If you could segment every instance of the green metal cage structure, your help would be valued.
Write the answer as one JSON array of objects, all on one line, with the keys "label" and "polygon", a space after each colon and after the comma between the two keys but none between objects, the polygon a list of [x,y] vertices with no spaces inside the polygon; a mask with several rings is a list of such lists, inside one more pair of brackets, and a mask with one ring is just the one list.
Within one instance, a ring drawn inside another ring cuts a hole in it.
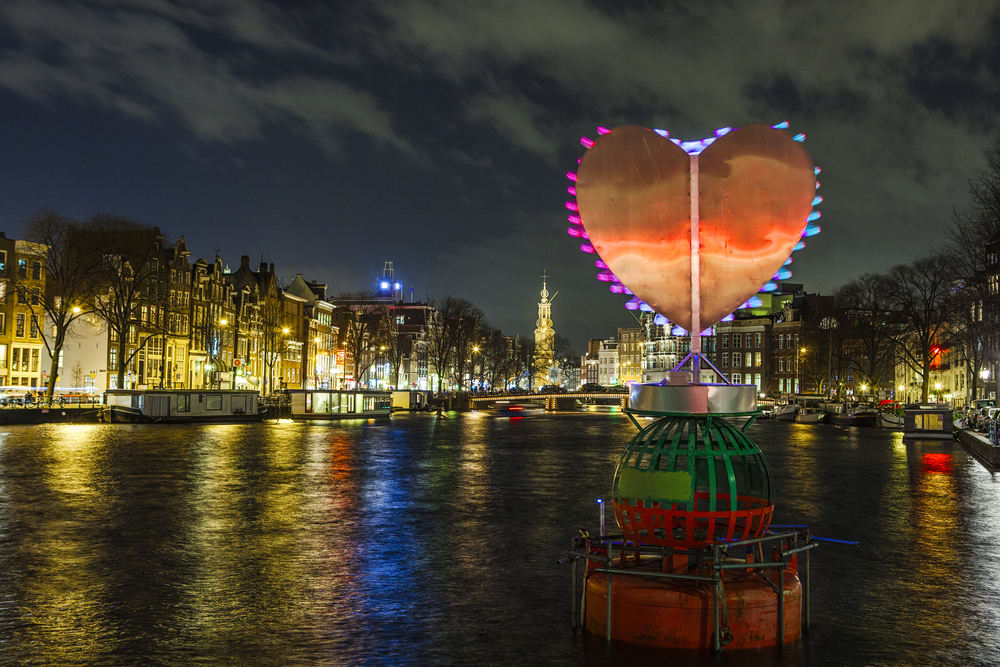
[{"label": "green metal cage structure", "polygon": [[774,499],[772,478],[761,450],[745,432],[722,417],[709,415],[669,415],[643,428],[627,445],[616,467],[611,494],[616,520],[626,539],[635,543],[686,549],[704,548],[715,542],[748,539],[763,535],[771,521]]}]

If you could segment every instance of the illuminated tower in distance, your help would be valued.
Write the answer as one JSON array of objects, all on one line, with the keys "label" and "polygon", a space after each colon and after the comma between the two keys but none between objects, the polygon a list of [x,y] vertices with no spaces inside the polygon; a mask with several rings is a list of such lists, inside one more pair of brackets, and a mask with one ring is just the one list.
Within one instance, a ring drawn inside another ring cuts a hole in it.
[{"label": "illuminated tower in distance", "polygon": [[550,298],[547,288],[547,271],[542,271],[543,284],[538,305],[538,316],[534,333],[535,339],[535,350],[532,373],[533,377],[533,385],[536,389],[549,383],[549,372],[554,362],[554,335],[553,322],[551,318],[551,304],[558,292]]}]

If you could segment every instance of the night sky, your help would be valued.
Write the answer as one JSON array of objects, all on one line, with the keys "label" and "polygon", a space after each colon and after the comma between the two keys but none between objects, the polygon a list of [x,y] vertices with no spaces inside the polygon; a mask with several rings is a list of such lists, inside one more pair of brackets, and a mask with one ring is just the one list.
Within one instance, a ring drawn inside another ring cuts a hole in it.
[{"label": "night sky", "polygon": [[564,0],[509,2],[262,2],[247,0],[50,2],[5,0],[0,7],[0,228],[16,238],[28,218],[44,207],[78,218],[105,211],[157,225],[172,239],[184,234],[195,258],[219,253],[234,266],[242,253],[277,263],[279,275],[327,281],[333,293],[372,287],[385,259],[395,260],[398,276],[417,298],[455,294],[478,303],[491,323],[510,333],[531,333],[542,269],[550,271],[555,328],[582,346],[587,337],[606,336],[632,319],[566,234],[564,172],[575,167],[581,134],[594,135],[595,124],[664,127],[675,137],[702,138],[721,126],[784,120],[808,135],[806,146],[823,170],[823,233],[796,255],[794,281],[826,293],[859,272],[883,270],[924,253],[940,243],[955,209],[967,204],[967,179],[983,164],[983,149],[996,136],[1000,95],[1000,12],[993,2],[591,2]]}]

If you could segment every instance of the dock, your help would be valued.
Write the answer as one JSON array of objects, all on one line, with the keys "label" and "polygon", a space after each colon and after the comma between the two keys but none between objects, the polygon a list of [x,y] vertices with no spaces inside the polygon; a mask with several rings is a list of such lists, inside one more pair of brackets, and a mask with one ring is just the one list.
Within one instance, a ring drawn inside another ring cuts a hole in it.
[{"label": "dock", "polygon": [[1000,447],[991,445],[987,437],[969,429],[961,429],[957,431],[959,441],[989,469],[992,471],[996,471],[1000,470]]}]

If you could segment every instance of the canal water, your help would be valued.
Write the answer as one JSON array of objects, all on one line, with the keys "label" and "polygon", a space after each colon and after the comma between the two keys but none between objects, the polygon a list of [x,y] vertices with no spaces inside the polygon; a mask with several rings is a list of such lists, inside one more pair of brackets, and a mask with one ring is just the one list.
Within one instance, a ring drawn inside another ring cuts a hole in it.
[{"label": "canal water", "polygon": [[704,664],[996,664],[1000,639],[1000,482],[954,442],[902,442],[900,435],[869,429],[763,422],[751,427],[777,478],[777,523],[809,523],[817,535],[862,541],[858,548],[825,543],[813,556],[813,628],[807,639],[782,651],[708,656],[666,654],[605,643],[569,629],[569,566],[555,564],[579,526],[597,527],[597,497],[606,495],[617,453],[636,430],[622,414],[528,414],[521,420],[473,413],[400,417],[381,423],[144,426],[75,424],[4,428],[0,440],[0,663],[215,662],[369,664]]}]

